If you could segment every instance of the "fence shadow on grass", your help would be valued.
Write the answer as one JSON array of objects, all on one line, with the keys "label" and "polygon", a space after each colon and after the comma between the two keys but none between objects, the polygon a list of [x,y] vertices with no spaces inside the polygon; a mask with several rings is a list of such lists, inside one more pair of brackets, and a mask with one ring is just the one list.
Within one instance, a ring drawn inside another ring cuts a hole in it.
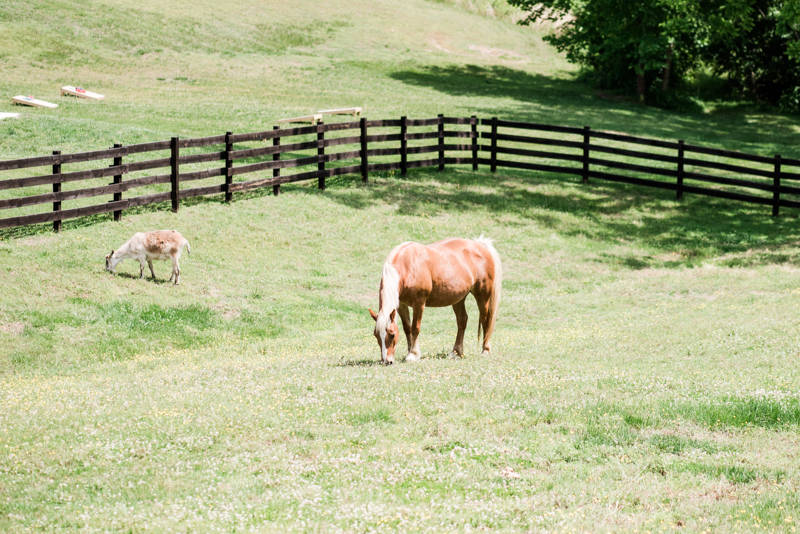
[{"label": "fence shadow on grass", "polygon": [[[569,237],[583,236],[593,240],[638,245],[653,251],[652,255],[599,253],[593,261],[635,270],[651,267],[688,267],[713,258],[729,266],[752,266],[769,264],[800,263],[800,229],[797,224],[798,212],[786,208],[778,219],[771,217],[769,207],[742,204],[719,199],[688,194],[678,203],[673,192],[594,180],[588,185],[579,184],[579,179],[544,173],[504,169],[497,173],[475,172],[461,168],[441,173],[429,170],[410,171],[407,179],[398,179],[398,174],[372,173],[370,184],[362,186],[358,177],[344,176],[329,179],[327,191],[321,193],[312,182],[284,185],[286,193],[319,195],[357,210],[365,209],[376,204],[397,205],[399,214],[436,216],[443,213],[482,210],[498,224],[509,226],[535,224]],[[53,232],[50,224],[8,228],[0,231],[0,239],[14,239]],[[110,219],[110,213],[63,221],[62,231],[92,226]],[[168,202],[125,209],[124,217],[170,210]],[[271,187],[234,194],[233,203],[270,196]],[[185,199],[181,208],[222,201],[221,195]]]},{"label": "fence shadow on grass", "polygon": [[[364,209],[375,204],[398,205],[398,214],[435,216],[445,213],[481,210],[496,223],[509,226],[535,224],[570,237],[582,236],[594,240],[639,246],[653,251],[652,255],[616,255],[606,252],[598,255],[596,261],[633,269],[652,267],[683,267],[695,265],[714,257],[731,266],[750,266],[774,263],[799,263],[800,257],[795,251],[800,241],[800,229],[797,224],[798,212],[787,209],[779,218],[772,218],[769,206],[750,206],[719,199],[686,194],[682,201],[675,201],[673,192],[594,180],[588,185],[579,184],[579,179],[541,173],[503,171],[496,174],[456,170],[442,173],[423,171],[409,173],[409,179],[397,180],[392,177],[375,177],[367,187],[331,187],[324,194],[329,198],[355,209]],[[298,189],[306,194],[318,194],[312,189]]]},{"label": "fence shadow on grass", "polygon": [[[0,240],[18,239],[38,235],[53,235],[52,223],[37,224],[0,229]],[[62,221],[61,231],[64,232],[72,229],[85,228],[111,221],[113,216],[111,212],[79,217]],[[160,213],[169,212],[171,208],[170,202],[160,202],[130,208],[123,210],[123,219],[138,215],[149,213]],[[183,209],[197,205],[223,202],[223,194],[192,197],[181,200],[181,209]],[[235,201],[245,199],[271,195],[271,188],[265,188],[235,195]]]}]

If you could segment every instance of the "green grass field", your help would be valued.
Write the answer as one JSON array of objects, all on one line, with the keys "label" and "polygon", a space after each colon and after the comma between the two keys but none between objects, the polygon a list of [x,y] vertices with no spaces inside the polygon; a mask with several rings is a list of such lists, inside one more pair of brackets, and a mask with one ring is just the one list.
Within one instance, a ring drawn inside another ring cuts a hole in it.
[{"label": "green grass field", "polygon": [[[688,195],[679,203],[667,192],[501,169],[496,174],[459,167],[373,176],[366,186],[356,176],[331,179],[324,194],[312,184],[287,185],[277,198],[269,190],[237,195],[229,206],[217,198],[188,200],[175,215],[163,205],[127,210],[118,224],[109,215],[66,221],[60,235],[43,226],[2,232],[0,243],[0,532],[794,532],[800,513],[798,450],[800,435],[800,286],[797,211],[772,219],[767,208]],[[605,129],[798,158],[798,118],[732,102],[700,102],[698,112],[671,113],[599,96],[574,81],[574,70],[540,41],[542,29],[515,28],[498,2],[494,19],[479,2],[378,1],[229,3],[79,2],[66,1],[0,5],[0,92],[56,99],[57,111],[13,108],[3,100],[0,111],[22,111],[23,118],[0,122],[0,159],[85,150],[123,143],[269,129],[275,119],[329,107],[362,105],[370,119],[475,114]],[[367,308],[376,306],[381,263],[396,243],[482,234],[494,238],[506,272],[493,356],[478,356],[476,307],[470,299],[466,358],[449,359],[456,326],[451,309],[426,309],[419,363],[382,367]],[[168,264],[156,262],[157,281],[138,279],[138,265],[125,261],[115,277],[103,271],[103,256],[138,231],[173,227],[190,240],[193,254],[181,257],[181,286],[167,285]],[[58,85],[76,83],[109,96],[100,104],[59,98]]]}]

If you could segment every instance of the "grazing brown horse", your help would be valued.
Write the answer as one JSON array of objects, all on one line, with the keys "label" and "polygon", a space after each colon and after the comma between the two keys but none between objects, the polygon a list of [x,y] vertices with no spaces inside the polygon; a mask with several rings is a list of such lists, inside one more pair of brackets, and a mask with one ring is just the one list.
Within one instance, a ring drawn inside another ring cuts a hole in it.
[{"label": "grazing brown horse", "polygon": [[[502,269],[500,259],[490,239],[481,237],[474,240],[450,238],[428,245],[411,242],[402,243],[393,249],[384,263],[379,293],[379,313],[368,310],[376,323],[374,333],[381,348],[381,360],[387,364],[393,364],[395,348],[400,334],[394,318],[398,310],[408,345],[407,362],[419,360],[420,352],[418,342],[423,312],[426,306],[435,307],[453,306],[456,317],[458,330],[452,354],[463,355],[463,342],[468,317],[465,306],[466,297],[472,292],[476,300],[479,312],[478,340],[483,329],[483,354],[490,353],[490,339],[495,327],[502,287]],[[413,308],[413,322],[409,314],[409,307]]]}]

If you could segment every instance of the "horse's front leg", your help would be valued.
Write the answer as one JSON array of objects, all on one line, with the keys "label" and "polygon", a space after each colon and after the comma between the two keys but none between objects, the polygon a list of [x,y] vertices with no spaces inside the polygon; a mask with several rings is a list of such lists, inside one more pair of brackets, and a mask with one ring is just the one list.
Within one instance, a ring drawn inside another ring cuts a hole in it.
[{"label": "horse's front leg", "polygon": [[400,316],[404,334],[405,334],[407,341],[408,352],[410,353],[412,348],[411,331],[411,322],[408,305],[400,303],[398,307],[398,313]]},{"label": "horse's front leg", "polygon": [[415,303],[413,306],[413,319],[411,323],[411,334],[409,340],[409,352],[406,358],[407,362],[419,361],[421,355],[418,343],[418,339],[421,329],[421,324],[424,308],[425,307],[424,303]]},{"label": "horse's front leg", "polygon": [[451,355],[459,356],[463,356],[464,352],[463,345],[466,327],[467,326],[468,316],[465,305],[466,297],[452,306],[456,316],[457,324],[457,337]]}]

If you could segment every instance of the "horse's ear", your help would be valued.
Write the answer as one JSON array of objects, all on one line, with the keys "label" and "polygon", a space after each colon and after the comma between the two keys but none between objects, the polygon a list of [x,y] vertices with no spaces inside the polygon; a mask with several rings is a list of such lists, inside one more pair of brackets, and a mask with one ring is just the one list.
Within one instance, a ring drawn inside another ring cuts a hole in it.
[{"label": "horse's ear", "polygon": [[391,323],[394,323],[396,315],[396,309],[391,311],[389,318]]},{"label": "horse's ear", "polygon": [[369,308],[369,312],[373,320],[377,321],[377,319],[378,315],[370,309]]}]

